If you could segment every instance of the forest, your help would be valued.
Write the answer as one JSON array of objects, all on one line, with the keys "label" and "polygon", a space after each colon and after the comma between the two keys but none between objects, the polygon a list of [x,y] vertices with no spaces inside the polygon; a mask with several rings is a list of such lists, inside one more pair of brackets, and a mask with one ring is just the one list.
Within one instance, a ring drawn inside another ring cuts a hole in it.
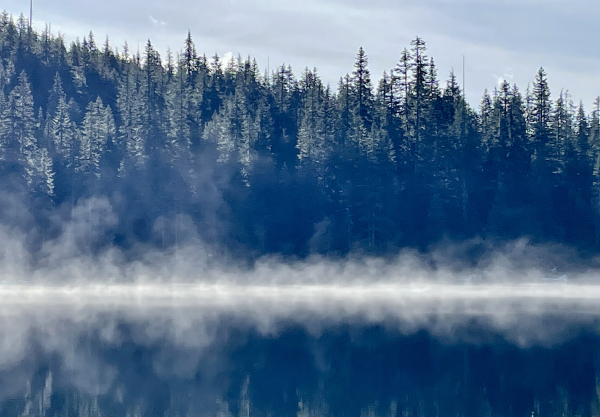
[{"label": "forest", "polygon": [[[131,317],[97,296],[95,311],[81,299],[71,305],[43,297],[46,282],[56,293],[72,291],[63,275],[109,287],[112,277],[96,271],[154,272],[168,299],[171,281],[163,281],[159,265],[188,264],[199,283],[210,268],[193,258],[208,250],[224,270],[235,261],[264,261],[260,284],[276,284],[270,261],[293,278],[304,271],[294,261],[385,260],[402,252],[429,254],[449,241],[448,258],[482,255],[463,242],[534,242],[525,250],[514,250],[525,257],[548,244],[548,258],[600,252],[600,96],[588,110],[565,90],[551,94],[547,74],[541,66],[525,90],[505,81],[483,95],[476,109],[469,104],[454,73],[441,82],[424,40],[418,36],[398,50],[397,65],[380,76],[370,74],[367,52],[360,46],[353,65],[334,87],[323,82],[316,68],[295,72],[286,64],[264,71],[252,57],[224,60],[200,53],[188,31],[179,51],[160,54],[150,41],[139,51],[97,40],[92,32],[68,45],[62,35],[34,29],[23,14],[16,19],[5,11],[0,16],[0,240],[1,290],[0,343],[0,416],[38,416],[397,417],[563,417],[600,415],[600,340],[597,314],[568,313],[560,308],[582,300],[570,299],[536,310],[535,321],[517,309],[517,303],[495,304],[481,297],[490,309],[500,306],[497,316],[473,313],[465,300],[463,309],[422,315],[422,326],[385,316],[335,315],[335,305],[318,304],[330,321],[299,308],[269,327],[236,304],[194,322],[193,308],[178,308],[175,298],[151,315],[152,306],[133,284]],[[509,314],[515,314],[514,328],[523,340],[498,327]],[[539,284],[563,288],[559,272]],[[268,319],[267,301],[250,306]],[[350,269],[339,265],[340,277],[349,281]],[[17,291],[29,285],[38,298]],[[40,279],[11,287],[22,277]],[[123,257],[102,257],[112,248]],[[469,277],[454,284],[476,286]],[[410,310],[399,295],[398,309]],[[22,241],[31,259],[19,252]],[[366,263],[365,271],[384,264]],[[362,292],[352,299],[360,306]]]},{"label": "forest", "polygon": [[589,113],[564,90],[551,96],[545,70],[541,67],[525,91],[505,81],[491,91],[485,91],[476,110],[466,100],[454,73],[441,82],[423,39],[417,37],[399,53],[398,64],[374,83],[363,47],[358,50],[352,71],[342,76],[336,86],[324,85],[316,69],[305,68],[297,76],[285,63],[269,72],[261,70],[251,56],[223,62],[217,54],[209,58],[198,52],[189,32],[179,52],[161,56],[149,40],[142,51],[112,47],[108,38],[100,45],[92,33],[67,45],[63,36],[34,30],[23,15],[15,19],[5,11],[0,17],[0,171],[3,199],[17,200],[30,211],[32,220],[21,226],[26,233],[36,233],[31,246],[62,233],[57,216],[66,221],[78,205],[96,197],[109,202],[115,220],[104,222],[100,237],[89,246],[92,252],[111,245],[126,250],[142,244],[165,250],[182,245],[193,235],[217,252],[233,257],[254,258],[269,254],[298,257],[312,255],[343,256],[349,253],[388,254],[405,247],[425,250],[443,239],[457,241],[478,238],[506,241],[524,236],[535,242],[560,242],[595,254],[600,246],[600,97]]}]

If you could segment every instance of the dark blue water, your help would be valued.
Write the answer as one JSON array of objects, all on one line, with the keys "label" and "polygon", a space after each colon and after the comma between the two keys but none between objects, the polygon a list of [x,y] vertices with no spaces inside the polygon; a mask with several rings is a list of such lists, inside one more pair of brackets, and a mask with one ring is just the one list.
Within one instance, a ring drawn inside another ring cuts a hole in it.
[{"label": "dark blue water", "polygon": [[[358,317],[337,320],[283,318],[274,320],[267,329],[241,316],[224,314],[171,331],[168,322],[155,318],[137,318],[100,313],[90,322],[80,321],[75,317],[53,320],[54,329],[33,326],[21,335],[18,353],[13,352],[13,360],[6,356],[15,347],[6,345],[13,339],[5,335],[3,339],[5,355],[0,370],[1,403],[0,414],[4,416],[251,416],[454,416],[590,416],[599,413],[600,339],[596,317],[545,313],[532,321],[536,326],[561,327],[562,331],[547,339],[521,343],[494,326],[488,317],[430,317],[428,325],[415,328],[393,318],[375,322]],[[452,332],[435,331],[444,320],[453,321]]]}]

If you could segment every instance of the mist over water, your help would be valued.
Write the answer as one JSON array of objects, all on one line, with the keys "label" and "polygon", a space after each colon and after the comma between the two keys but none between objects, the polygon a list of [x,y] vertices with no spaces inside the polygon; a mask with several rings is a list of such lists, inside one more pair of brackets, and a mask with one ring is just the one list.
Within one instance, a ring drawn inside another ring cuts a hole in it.
[{"label": "mist over water", "polygon": [[44,415],[66,410],[74,413],[97,408],[123,416],[138,410],[141,415],[171,415],[177,410],[195,415],[269,415],[294,415],[300,411],[330,415],[359,415],[369,410],[378,415],[388,415],[393,407],[413,411],[421,403],[427,416],[438,406],[448,412],[465,412],[471,407],[488,407],[501,415],[509,415],[511,407],[523,415],[536,406],[549,412],[558,400],[589,411],[594,404],[599,346],[598,288],[592,285],[535,283],[529,284],[402,283],[303,285],[262,285],[227,283],[147,283],[50,285],[30,284],[4,284],[0,289],[0,384],[5,413],[10,404]]},{"label": "mist over water", "polygon": [[[69,220],[61,223],[56,235],[40,240],[35,229],[1,225],[0,334],[0,410],[2,415],[95,415],[298,415],[434,415],[436,407],[447,413],[480,415],[492,410],[499,415],[526,415],[536,408],[553,415],[558,400],[589,415],[597,404],[596,385],[600,347],[600,290],[595,259],[584,259],[565,247],[522,240],[501,244],[479,240],[441,243],[426,253],[409,250],[384,258],[355,254],[339,259],[316,256],[300,259],[263,257],[249,264],[204,243],[193,231],[180,245],[164,250],[143,246],[127,251],[115,245],[102,244],[102,230],[114,220],[107,200],[91,199],[74,208]],[[531,372],[546,378],[529,380]]]}]

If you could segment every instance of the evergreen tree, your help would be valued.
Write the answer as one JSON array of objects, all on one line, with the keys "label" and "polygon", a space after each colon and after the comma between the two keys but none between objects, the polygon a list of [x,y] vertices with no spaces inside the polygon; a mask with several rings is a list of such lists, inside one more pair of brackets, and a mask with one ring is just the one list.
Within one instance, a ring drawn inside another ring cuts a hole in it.
[{"label": "evergreen tree", "polygon": [[189,30],[185,42],[184,51],[182,57],[182,70],[186,77],[188,83],[191,84],[194,82],[194,78],[197,73],[198,69],[198,58],[194,42],[193,41]]},{"label": "evergreen tree", "polygon": [[161,143],[161,138],[164,132],[164,73],[161,59],[159,54],[148,39],[145,50],[144,74],[145,100],[145,108],[144,121],[147,129],[146,150],[148,155],[156,155],[157,151],[162,148]]},{"label": "evergreen tree", "polygon": [[411,98],[414,103],[410,116],[411,131],[413,132],[411,140],[416,170],[421,163],[423,158],[423,152],[427,150],[422,148],[421,143],[426,133],[429,102],[427,95],[427,87],[426,82],[428,58],[425,54],[426,50],[425,42],[421,38],[417,37],[411,42],[413,61],[411,70],[412,70],[413,83],[411,87]]},{"label": "evergreen tree", "polygon": [[208,122],[204,130],[203,139],[214,144],[218,153],[217,162],[226,164],[229,163],[235,150],[235,140],[232,133],[232,120],[234,103],[230,101],[227,101],[219,113]]},{"label": "evergreen tree", "polygon": [[412,56],[408,49],[404,48],[399,61],[396,67],[395,74],[395,78],[392,79],[396,93],[395,94],[398,101],[397,107],[399,110],[400,115],[403,121],[403,126],[405,134],[409,134],[410,132],[409,123],[411,111],[410,104],[410,95],[409,95],[411,87],[410,77]]},{"label": "evergreen tree", "polygon": [[20,171],[25,179],[27,184],[31,189],[35,189],[37,185],[35,182],[37,178],[36,173],[38,168],[36,158],[38,153],[37,142],[34,133],[35,125],[35,121],[33,105],[33,98],[30,85],[25,71],[22,71],[18,78],[18,83],[9,94],[7,110],[8,116],[8,125],[6,139],[7,160],[12,163],[18,162]]},{"label": "evergreen tree", "polygon": [[480,122],[480,127],[479,131],[481,136],[482,146],[487,150],[489,145],[491,141],[491,136],[493,119],[493,115],[492,100],[488,90],[485,88],[479,108]]},{"label": "evergreen tree", "polygon": [[531,108],[530,112],[531,128],[531,133],[534,150],[534,154],[536,169],[539,176],[544,171],[547,163],[548,145],[551,134],[551,123],[552,105],[550,99],[550,92],[547,80],[547,75],[543,68],[540,68],[536,76],[533,87]]},{"label": "evergreen tree", "polygon": [[577,208],[588,209],[592,198],[593,176],[593,165],[594,157],[590,141],[590,124],[582,102],[580,102],[575,119],[574,140],[575,158],[568,160],[567,172],[568,176],[567,181],[571,188],[569,198],[576,203]]},{"label": "evergreen tree", "polygon": [[306,69],[304,77],[303,92],[303,97],[300,112],[298,135],[296,146],[298,150],[298,159],[305,164],[312,164],[318,177],[323,178],[325,168],[327,162],[328,152],[327,148],[329,144],[324,111],[325,101],[325,91],[321,81],[317,76],[316,71],[312,72]]},{"label": "evergreen tree", "polygon": [[191,133],[189,118],[190,108],[189,91],[185,83],[182,70],[168,83],[165,95],[166,121],[167,122],[165,147],[170,159],[171,164],[175,164],[179,158],[185,158],[190,152],[191,141],[190,137]]},{"label": "evergreen tree", "polygon": [[360,118],[361,124],[364,125],[367,130],[370,130],[373,120],[373,88],[371,80],[370,72],[368,68],[368,59],[362,47],[360,47],[354,65],[354,70],[352,74],[352,78],[354,85],[354,89],[356,96],[357,113]]},{"label": "evergreen tree", "polygon": [[[207,213],[219,213],[235,231],[234,243],[259,252],[285,250],[298,256],[315,247],[311,233],[327,223],[328,250],[346,252],[356,248],[377,251],[403,244],[424,248],[445,235],[460,239],[480,235],[511,239],[525,233],[537,239],[551,239],[586,246],[600,243],[600,98],[589,116],[563,92],[552,102],[546,72],[541,68],[524,94],[505,81],[492,92],[485,91],[477,111],[469,106],[453,72],[443,88],[439,84],[434,59],[427,57],[425,42],[418,37],[401,54],[398,64],[380,78],[375,92],[364,49],[359,48],[352,72],[341,78],[336,93],[320,79],[316,69],[306,70],[296,79],[290,66],[283,65],[262,77],[256,59],[235,57],[224,64],[217,54],[210,60],[198,54],[189,31],[180,54],[167,53],[165,65],[150,41],[133,56],[126,44],[119,53],[107,41],[98,46],[92,33],[66,47],[62,36],[31,30],[24,15],[14,20],[6,13],[0,15],[0,134],[1,176],[20,180],[18,190],[32,195],[36,209],[69,201],[73,204],[84,195],[122,193],[128,212],[118,230],[136,227],[136,238],[152,241],[152,224],[161,224],[161,243],[168,246],[170,216],[187,213],[199,225],[208,224]],[[204,198],[205,183],[210,176],[211,190],[223,198]],[[258,226],[248,220],[258,212],[268,213]],[[206,209],[207,200],[223,202],[223,207]],[[232,243],[210,237],[232,250]],[[35,76],[30,84],[23,68]]]},{"label": "evergreen tree", "polygon": [[74,123],[70,120],[69,109],[64,97],[60,97],[54,112],[48,114],[53,117],[48,119],[46,130],[51,148],[54,154],[63,160],[64,165],[68,168],[73,164],[75,155],[74,133],[77,128]]},{"label": "evergreen tree", "polygon": [[103,105],[102,101],[99,96],[94,102],[90,102],[87,107],[81,130],[81,142],[77,167],[78,171],[93,175],[99,180],[101,176],[100,165],[100,161],[106,147],[107,142],[115,135],[115,124],[110,107]]},{"label": "evergreen tree", "polygon": [[127,69],[121,80],[118,87],[117,108],[121,119],[121,123],[119,127],[119,144],[120,150],[123,155],[120,170],[122,176],[127,175],[127,172],[133,170],[141,170],[145,165],[148,156],[146,152],[147,131],[147,127],[144,121],[144,116],[146,112],[142,93],[140,88],[141,80],[138,69],[131,65]]},{"label": "evergreen tree", "polygon": [[54,178],[55,174],[53,168],[53,163],[46,148],[40,148],[36,155],[37,164],[36,177],[33,182],[35,185],[37,191],[43,194],[50,196],[54,195]]}]

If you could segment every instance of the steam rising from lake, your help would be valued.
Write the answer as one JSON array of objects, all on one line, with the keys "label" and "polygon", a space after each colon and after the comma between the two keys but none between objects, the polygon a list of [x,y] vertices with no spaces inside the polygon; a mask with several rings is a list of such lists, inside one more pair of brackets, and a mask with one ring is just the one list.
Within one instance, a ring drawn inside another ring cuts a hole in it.
[{"label": "steam rising from lake", "polygon": [[[34,270],[26,280],[22,270],[11,280],[5,279],[0,285],[0,380],[7,388],[0,390],[0,399],[20,394],[31,376],[44,363],[55,361],[62,383],[92,394],[108,392],[121,371],[118,365],[107,360],[105,356],[131,345],[144,346],[152,351],[152,369],[159,375],[191,378],[201,362],[204,370],[212,360],[205,355],[229,344],[229,334],[237,328],[275,338],[287,328],[299,326],[317,338],[341,324],[357,329],[381,325],[399,334],[409,335],[424,330],[436,338],[451,343],[488,343],[490,334],[500,334],[503,339],[524,347],[536,345],[550,346],[576,336],[578,329],[599,333],[600,289],[590,272],[547,278],[542,270],[526,269],[518,277],[511,266],[503,261],[479,270],[453,271],[449,268],[431,268],[412,254],[405,254],[395,260],[359,259],[335,262],[319,259],[286,263],[265,259],[252,268],[214,267],[182,263],[181,253],[164,258],[161,263],[118,264],[107,262],[106,258],[86,259],[91,280],[84,280],[86,263],[80,257],[66,268],[47,267]],[[100,274],[108,271],[113,274],[102,280]]]},{"label": "steam rising from lake", "polygon": [[[506,333],[516,341],[525,344],[550,341],[556,334],[537,322],[556,315],[590,321],[595,319],[600,307],[600,285],[588,284],[571,284],[563,281],[531,283],[462,283],[456,283],[428,281],[409,283],[396,282],[308,284],[292,284],[182,283],[157,282],[100,284],[96,283],[82,283],[66,285],[22,284],[0,284],[0,316],[4,321],[16,320],[25,328],[50,328],[51,322],[64,321],[93,325],[97,318],[111,316],[136,321],[169,322],[166,334],[172,331],[184,333],[186,328],[209,325],[225,317],[240,320],[265,332],[273,331],[277,323],[284,321],[305,325],[317,333],[323,325],[341,322],[394,323],[407,331],[425,328],[441,335],[451,336],[453,326],[473,318],[484,320],[495,329]],[[207,341],[198,340],[190,343],[201,345]]]},{"label": "steam rising from lake", "polygon": [[[360,314],[375,318],[386,316],[401,318],[413,317],[424,314],[480,314],[496,316],[525,313],[542,313],[550,306],[558,306],[571,312],[592,313],[600,306],[600,285],[569,284],[558,281],[554,283],[453,284],[434,282],[404,283],[322,284],[253,285],[218,283],[157,283],[44,285],[36,284],[0,284],[1,315],[11,315],[20,309],[29,310],[39,308],[87,308],[110,311],[137,311],[142,312],[155,309],[189,309],[200,314],[214,313],[266,314],[276,317],[292,316],[299,311],[305,311],[326,317],[330,315],[345,316]],[[510,310],[498,310],[499,306],[510,306]]]},{"label": "steam rising from lake", "polygon": [[[217,352],[231,345],[230,334],[241,328],[248,333],[277,338],[286,328],[300,327],[317,338],[342,325],[357,331],[372,326],[383,326],[405,336],[424,331],[445,343],[489,343],[489,334],[500,335],[505,341],[524,347],[535,345],[551,346],[577,336],[580,329],[600,335],[600,283],[597,278],[595,260],[583,264],[571,250],[560,246],[530,244],[525,240],[495,245],[478,240],[461,244],[444,243],[424,254],[408,250],[386,259],[357,255],[338,260],[316,256],[301,260],[264,257],[248,266],[204,244],[192,231],[190,238],[179,246],[163,251],[140,244],[127,253],[119,248],[93,244],[102,240],[104,224],[111,222],[111,207],[105,200],[92,200],[74,209],[71,220],[60,224],[61,232],[51,239],[41,238],[36,231],[0,226],[0,399],[22,394],[30,377],[41,369],[53,369],[57,383],[94,394],[115,390],[114,382],[130,358],[120,362],[112,357],[132,346],[148,350],[153,373],[191,378],[199,367],[209,374],[204,390],[213,386],[211,376],[232,371],[235,365]],[[480,249],[475,262],[466,260],[473,246]]]}]

